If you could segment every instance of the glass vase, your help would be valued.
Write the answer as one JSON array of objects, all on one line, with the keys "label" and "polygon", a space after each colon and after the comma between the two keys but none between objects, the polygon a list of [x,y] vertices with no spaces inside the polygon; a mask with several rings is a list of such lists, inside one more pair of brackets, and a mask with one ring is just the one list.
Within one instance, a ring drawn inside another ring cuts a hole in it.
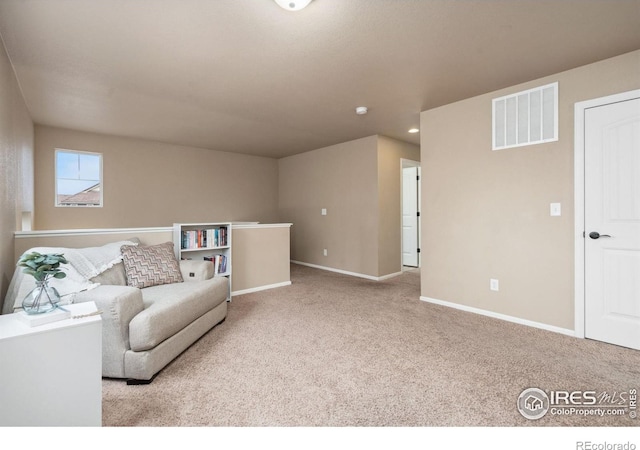
[{"label": "glass vase", "polygon": [[24,299],[22,303],[23,310],[28,314],[40,314],[52,311],[56,308],[60,300],[60,296],[57,290],[49,285],[46,281],[36,281],[36,286]]}]

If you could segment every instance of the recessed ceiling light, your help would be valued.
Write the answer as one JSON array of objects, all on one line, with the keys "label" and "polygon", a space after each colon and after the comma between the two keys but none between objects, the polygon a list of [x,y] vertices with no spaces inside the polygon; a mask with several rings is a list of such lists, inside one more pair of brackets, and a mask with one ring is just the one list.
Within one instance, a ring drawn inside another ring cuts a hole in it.
[{"label": "recessed ceiling light", "polygon": [[290,11],[298,11],[306,7],[312,0],[275,0],[276,3],[284,9]]},{"label": "recessed ceiling light", "polygon": [[359,106],[361,107],[356,107],[355,112],[356,110],[356,114],[361,115],[367,114],[368,110],[368,108],[364,106]]},{"label": "recessed ceiling light", "polygon": [[419,129],[417,128],[412,128],[407,131],[410,133],[418,133],[419,131]]}]

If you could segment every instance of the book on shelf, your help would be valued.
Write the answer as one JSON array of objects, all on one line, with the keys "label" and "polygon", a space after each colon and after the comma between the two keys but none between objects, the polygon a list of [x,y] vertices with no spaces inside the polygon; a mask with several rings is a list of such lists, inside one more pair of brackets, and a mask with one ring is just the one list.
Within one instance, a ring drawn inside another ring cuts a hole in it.
[{"label": "book on shelf", "polygon": [[223,274],[226,273],[227,269],[227,258],[225,255],[221,255],[220,262],[219,273]]},{"label": "book on shelf", "polygon": [[228,245],[228,231],[226,226],[204,229],[182,230],[181,235],[181,249],[186,250],[205,248],[211,248],[224,247]]},{"label": "book on shelf", "polygon": [[204,260],[213,262],[214,266],[214,274],[217,275],[226,273],[227,269],[227,255],[217,254],[210,256],[204,256]]}]

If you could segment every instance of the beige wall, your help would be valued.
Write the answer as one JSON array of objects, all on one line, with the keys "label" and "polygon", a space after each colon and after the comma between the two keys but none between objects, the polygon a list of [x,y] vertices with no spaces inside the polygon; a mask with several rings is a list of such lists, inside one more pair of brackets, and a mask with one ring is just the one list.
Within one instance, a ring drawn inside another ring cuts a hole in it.
[{"label": "beige wall", "polygon": [[4,297],[15,266],[13,232],[21,229],[21,221],[22,211],[33,211],[33,124],[23,99],[12,68],[3,45],[0,40],[0,302]]},{"label": "beige wall", "polygon": [[244,227],[233,227],[232,238],[232,289],[234,293],[262,288],[266,286],[282,285],[290,282],[290,224],[275,224]]},{"label": "beige wall", "polygon": [[378,274],[383,275],[399,272],[402,268],[402,199],[401,188],[402,184],[401,159],[420,161],[420,150],[419,146],[382,136],[378,137],[378,187],[379,209],[379,262]]},{"label": "beige wall", "polygon": [[[279,164],[279,196],[280,220],[294,224],[291,230],[291,259],[307,263],[373,276],[378,274],[377,251],[378,219],[377,170],[377,135],[360,139],[280,159]],[[321,216],[321,208],[327,208],[327,216]],[[325,247],[328,251],[328,256],[322,256]]]},{"label": "beige wall", "polygon": [[[169,226],[176,222],[255,221],[270,222],[277,218],[278,168],[276,159],[243,155],[128,138],[75,131],[36,125],[35,132],[35,205],[36,209],[35,230],[126,227]],[[54,208],[54,153],[56,148],[103,153],[104,208]]]},{"label": "beige wall", "polygon": [[[279,159],[279,203],[281,220],[293,223],[291,254],[293,260],[373,277],[383,276],[401,271],[401,257],[400,236],[401,230],[400,199],[400,158],[419,159],[419,151],[417,146],[381,136],[372,136],[285,158]],[[321,208],[327,208],[327,216],[321,216]],[[322,256],[325,247],[328,251],[328,256]]]},{"label": "beige wall", "polygon": [[[573,188],[574,120],[573,110],[575,102],[640,88],[640,51],[631,53],[496,92],[427,111],[421,113],[422,195],[422,251],[421,296],[455,303],[567,329],[574,329]],[[559,81],[559,142],[496,151],[491,151],[491,99],[555,81]],[[562,217],[549,217],[550,202],[562,203]],[[496,292],[489,290],[489,278],[499,278],[500,290]]]}]

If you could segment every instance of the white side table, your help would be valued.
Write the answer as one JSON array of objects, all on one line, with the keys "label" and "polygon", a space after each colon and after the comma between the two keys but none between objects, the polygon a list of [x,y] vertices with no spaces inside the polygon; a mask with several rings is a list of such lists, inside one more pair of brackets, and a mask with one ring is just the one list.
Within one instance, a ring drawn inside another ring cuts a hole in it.
[{"label": "white side table", "polygon": [[[31,327],[18,318],[16,314],[0,315],[0,426],[101,426],[102,414],[102,325],[100,315],[76,319],[66,319],[43,325]],[[74,315],[86,314],[97,310],[93,302],[63,306]]]}]

